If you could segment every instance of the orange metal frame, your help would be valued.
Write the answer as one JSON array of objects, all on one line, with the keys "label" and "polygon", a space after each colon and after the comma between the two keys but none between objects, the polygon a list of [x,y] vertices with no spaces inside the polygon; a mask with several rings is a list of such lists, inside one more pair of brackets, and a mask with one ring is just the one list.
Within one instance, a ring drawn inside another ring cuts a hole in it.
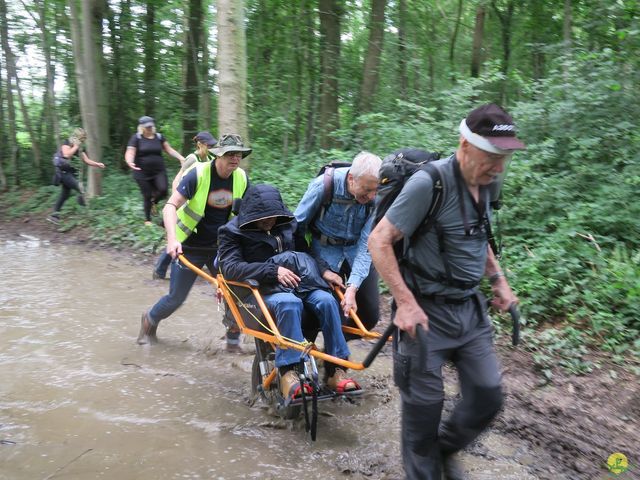
[{"label": "orange metal frame", "polygon": [[[354,370],[362,370],[366,368],[363,364],[338,358],[315,349],[315,345],[309,346],[293,342],[282,337],[273,318],[270,313],[258,289],[246,283],[227,280],[219,273],[216,279],[191,263],[181,254],[179,260],[198,275],[208,281],[216,288],[220,290],[241,332],[260,339],[282,349],[293,349],[310,354],[314,357]],[[229,289],[228,285],[249,289],[254,295],[268,325],[268,329],[274,333],[268,333],[253,329],[247,327],[232,294]],[[342,326],[344,332],[358,335],[364,338],[377,339],[381,337],[379,333],[370,331],[365,328],[357,314],[352,309],[349,315],[357,327]],[[267,389],[275,377],[275,368],[263,383]],[[336,290],[339,299],[343,300],[343,291]]]}]

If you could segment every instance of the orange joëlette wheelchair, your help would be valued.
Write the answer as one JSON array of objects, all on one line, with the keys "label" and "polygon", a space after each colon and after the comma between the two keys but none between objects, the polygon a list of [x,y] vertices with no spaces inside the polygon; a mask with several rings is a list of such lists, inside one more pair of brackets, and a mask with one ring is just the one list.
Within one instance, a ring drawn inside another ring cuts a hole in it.
[{"label": "orange jo\u00eblette wheelchair", "polygon": [[[189,262],[182,254],[179,259],[185,265],[210,283],[222,297],[225,305],[225,324],[236,324],[241,333],[254,337],[256,352],[253,362],[251,378],[252,383],[253,401],[260,398],[285,419],[297,418],[304,411],[306,430],[311,433],[311,438],[315,441],[317,425],[317,402],[335,398],[341,395],[330,389],[320,381],[316,361],[318,359],[353,370],[363,370],[371,364],[388,339],[394,327],[392,322],[383,335],[367,330],[355,312],[351,311],[350,316],[354,326],[342,325],[343,332],[358,335],[365,339],[378,339],[364,360],[360,363],[338,358],[318,350],[314,342],[319,330],[318,323],[311,313],[304,312],[302,327],[306,342],[298,342],[282,336],[258,289],[258,283],[251,280],[244,282],[226,280],[220,273],[215,278]],[[279,373],[275,365],[275,348],[293,349],[303,352],[301,363],[297,370],[301,384],[307,384],[311,389],[311,394],[303,387],[300,398],[286,399],[281,394]],[[342,291],[336,290],[335,293],[340,301],[343,296]]]}]

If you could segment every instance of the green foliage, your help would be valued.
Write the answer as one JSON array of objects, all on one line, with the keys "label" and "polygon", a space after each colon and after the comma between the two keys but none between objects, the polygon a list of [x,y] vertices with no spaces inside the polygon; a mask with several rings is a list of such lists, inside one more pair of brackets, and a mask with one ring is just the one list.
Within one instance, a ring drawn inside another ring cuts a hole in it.
[{"label": "green foliage", "polygon": [[[337,78],[341,128],[332,133],[340,148],[328,151],[314,149],[324,125],[319,125],[322,39],[316,1],[248,0],[246,21],[250,136],[252,140],[251,181],[277,185],[292,211],[320,166],[332,160],[351,160],[359,150],[368,150],[382,157],[396,148],[414,146],[449,154],[457,146],[459,122],[472,107],[491,101],[505,104],[516,120],[529,149],[514,156],[504,190],[504,208],[500,213],[505,249],[503,261],[528,321],[525,342],[535,353],[536,362],[548,377],[556,363],[578,374],[592,368],[585,356],[588,347],[597,347],[618,361],[640,353],[640,221],[640,130],[638,123],[640,100],[638,2],[572,2],[571,48],[563,42],[564,3],[545,0],[517,3],[511,25],[511,58],[504,74],[501,20],[487,4],[483,45],[485,60],[479,79],[468,77],[476,2],[464,2],[456,45],[451,44],[458,1],[407,2],[402,47],[398,2],[388,3],[378,86],[371,112],[356,117],[366,49],[371,2],[347,0],[342,3],[340,67]],[[95,242],[152,252],[165,242],[162,228],[143,226],[142,201],[135,182],[116,168],[140,114],[154,114],[160,131],[179,149],[183,113],[182,97],[185,27],[183,5],[172,0],[155,5],[155,24],[146,26],[145,8],[138,4],[107,2],[103,26],[111,144],[105,147],[104,194],[82,209],[71,199],[65,204],[61,229],[90,228]],[[20,186],[0,197],[4,215],[14,219],[47,214],[60,189],[45,185],[53,172],[50,159],[56,143],[44,114],[42,58],[24,63],[23,55],[38,55],[40,39],[18,3],[9,3],[10,42],[21,61],[20,81],[32,122],[42,135],[42,164],[37,169],[32,162],[30,140],[21,111],[17,109],[18,152],[17,173],[9,163],[7,152],[0,149],[0,161],[11,186],[20,180]],[[66,3],[58,0],[46,4],[47,30],[57,33],[51,44],[56,75],[67,80],[55,98],[63,137],[80,121]],[[6,97],[2,97],[0,140],[7,144]],[[155,57],[145,65],[144,50],[154,45]],[[207,92],[217,76],[210,63]],[[155,28],[153,43],[144,36],[149,26]],[[406,64],[406,78],[400,78],[400,56]]]},{"label": "green foliage", "polygon": [[306,189],[309,182],[316,174],[322,165],[332,160],[350,160],[349,156],[345,156],[345,152],[331,152],[338,153],[340,158],[336,158],[329,153],[316,152],[315,154],[295,154],[283,159],[279,151],[274,151],[259,144],[254,143],[252,146],[253,150],[251,168],[249,175],[251,183],[267,183],[278,187],[287,206],[293,211]]},{"label": "green foliage", "polygon": [[587,359],[586,334],[570,326],[562,329],[554,328],[549,328],[528,337],[527,348],[532,351],[536,368],[539,369],[546,381],[551,381],[553,375],[552,370],[559,365],[574,374],[584,374],[590,372],[594,367],[593,362]]}]

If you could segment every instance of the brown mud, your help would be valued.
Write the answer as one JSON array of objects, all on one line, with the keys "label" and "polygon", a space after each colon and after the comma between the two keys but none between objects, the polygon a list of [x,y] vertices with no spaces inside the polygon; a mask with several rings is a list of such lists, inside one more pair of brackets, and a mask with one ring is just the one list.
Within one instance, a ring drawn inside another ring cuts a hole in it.
[{"label": "brown mud", "polygon": [[[590,373],[578,376],[567,373],[558,367],[553,370],[552,380],[547,383],[535,368],[531,350],[525,337],[518,348],[510,347],[508,336],[503,335],[496,340],[503,371],[505,407],[481,442],[475,442],[468,449],[472,456],[490,463],[507,457],[525,466],[532,478],[549,479],[640,479],[640,393],[638,377],[594,351],[591,360],[597,367]],[[57,243],[89,246],[92,242],[88,231],[77,229],[64,233],[40,216],[16,220],[6,220],[0,216],[0,230],[8,235],[29,234]],[[358,478],[398,478],[402,475],[399,460],[385,452],[370,451],[371,457],[356,465],[347,464],[340,466],[344,477],[354,475]],[[388,402],[396,393],[388,390],[388,375],[382,374],[376,384],[377,374],[370,379],[369,386],[382,401]],[[628,457],[629,470],[617,475],[607,470],[607,459],[614,452],[622,452]],[[513,449],[507,451],[503,448],[497,451],[491,448],[491,432],[513,439]],[[151,265],[149,256],[125,249],[130,263]],[[455,390],[455,373],[450,370],[445,373],[448,380],[447,391]],[[450,408],[453,401],[449,400],[444,408]],[[387,299],[382,308],[388,312]],[[382,317],[388,322],[388,314]],[[480,478],[494,478],[484,475]]]}]

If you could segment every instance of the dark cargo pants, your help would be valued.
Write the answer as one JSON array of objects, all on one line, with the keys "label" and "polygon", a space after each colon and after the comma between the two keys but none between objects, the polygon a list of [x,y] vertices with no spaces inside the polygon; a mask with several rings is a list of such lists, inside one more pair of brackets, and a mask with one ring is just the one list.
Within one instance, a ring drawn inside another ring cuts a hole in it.
[{"label": "dark cargo pants", "polygon": [[[449,454],[465,448],[485,429],[498,412],[502,405],[501,379],[497,359],[493,345],[493,328],[486,313],[484,297],[480,296],[459,304],[454,304],[422,299],[420,305],[429,317],[429,329],[427,335],[426,365],[420,365],[420,349],[417,340],[411,339],[406,333],[401,335],[394,352],[394,379],[400,390],[402,402],[402,452],[406,478],[410,480],[441,480],[441,454]],[[458,403],[450,417],[441,423],[441,414],[444,397],[442,366],[447,361],[452,361],[458,371],[462,399]]]}]

